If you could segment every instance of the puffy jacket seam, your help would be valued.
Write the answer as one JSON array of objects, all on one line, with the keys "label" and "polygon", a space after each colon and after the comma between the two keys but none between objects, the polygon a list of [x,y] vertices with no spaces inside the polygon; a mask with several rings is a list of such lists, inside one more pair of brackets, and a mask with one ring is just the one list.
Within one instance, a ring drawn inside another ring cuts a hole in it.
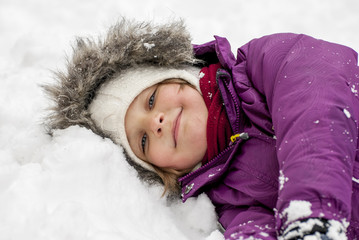
[{"label": "puffy jacket seam", "polygon": [[243,163],[241,164],[246,167],[244,168],[246,169],[242,168],[239,169],[250,175],[256,178],[262,182],[264,184],[268,186],[272,187],[277,190],[278,190],[278,185],[276,183],[278,182],[273,181],[268,177],[267,177],[263,174],[261,172],[257,171],[256,170],[245,163]]},{"label": "puffy jacket seam", "polygon": [[[298,44],[298,42],[304,38],[306,36],[302,34],[298,36],[296,40],[291,47],[290,47],[282,61],[277,73],[273,81],[274,81],[274,84],[271,93],[272,99],[274,95],[277,88],[278,81],[275,80],[278,79],[279,75],[282,71],[285,66],[286,66],[287,62],[285,61],[294,47]],[[271,115],[272,113],[272,106],[268,106],[270,113]]]}]

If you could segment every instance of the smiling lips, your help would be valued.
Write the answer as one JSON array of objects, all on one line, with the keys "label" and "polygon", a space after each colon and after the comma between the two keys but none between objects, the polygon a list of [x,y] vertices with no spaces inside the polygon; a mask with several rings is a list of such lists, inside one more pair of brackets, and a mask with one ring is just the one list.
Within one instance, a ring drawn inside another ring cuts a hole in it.
[{"label": "smiling lips", "polygon": [[175,147],[177,146],[178,130],[179,132],[180,123],[182,114],[182,110],[183,110],[182,108],[174,122],[172,131],[173,133],[174,140],[175,146]]}]

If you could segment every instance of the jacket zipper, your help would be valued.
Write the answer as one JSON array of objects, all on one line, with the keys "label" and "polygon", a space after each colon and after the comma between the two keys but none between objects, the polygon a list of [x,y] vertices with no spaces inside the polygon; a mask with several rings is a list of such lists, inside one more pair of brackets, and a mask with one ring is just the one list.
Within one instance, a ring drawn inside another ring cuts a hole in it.
[{"label": "jacket zipper", "polygon": [[[239,133],[239,123],[234,122],[236,123],[235,124],[236,129],[233,129],[234,134],[231,136],[230,141],[231,139],[229,146],[227,147],[222,151],[214,158],[204,165],[197,170],[190,173],[179,179],[180,182],[182,182],[186,179],[198,174],[203,171],[211,164],[217,160],[217,159],[222,157],[228,151],[235,146],[238,138],[240,138],[246,140],[249,138],[248,133]],[[226,82],[223,83],[230,94],[233,102],[235,106],[235,112],[236,116],[239,116],[240,111],[239,110],[239,106],[233,93]],[[219,70],[217,73],[218,74],[217,81],[218,83],[218,78],[222,76],[228,77],[229,74],[227,72],[223,73],[222,74]],[[190,191],[186,191],[185,195],[186,194]],[[192,184],[191,189],[193,186]],[[188,186],[187,183],[186,186]]]},{"label": "jacket zipper", "polygon": [[[192,172],[179,179],[179,180],[181,183],[185,180],[191,177],[197,177],[195,176],[203,173],[203,171],[206,171],[209,165],[216,161],[220,158],[226,153],[238,144],[244,140],[246,140],[250,137],[249,136],[247,132],[242,132],[244,133],[238,134],[239,136],[235,138],[233,142],[231,142],[231,144],[222,151],[215,157],[210,161],[195,171]],[[194,183],[192,182],[193,183],[185,184],[185,186],[181,186],[182,190],[182,195],[181,193],[182,200],[186,194],[187,195],[190,191],[191,191],[194,186]],[[239,137],[242,141],[239,142],[238,139]],[[183,187],[185,187],[185,189],[183,192]],[[191,182],[192,180],[188,181]]]},{"label": "jacket zipper", "polygon": [[[241,137],[243,133],[239,133],[239,123],[235,125],[237,129],[233,129],[234,134],[231,137],[229,146],[222,151],[214,158],[204,165],[197,170],[189,173],[183,177],[178,180],[181,182],[190,177],[199,171],[204,169],[210,164],[217,159],[222,156],[230,149],[236,144],[233,144],[237,141],[238,137]],[[234,101],[236,115],[238,116],[240,111],[239,110],[239,106],[235,98],[233,93],[228,86],[228,85],[225,81],[224,84],[226,87],[231,96],[233,103]],[[222,76],[228,77],[229,74],[223,69],[218,69],[216,79],[218,83],[218,78]],[[242,138],[244,139],[248,139],[248,135],[247,133],[246,138]],[[224,73],[223,73],[219,70],[223,70],[226,72]]]},{"label": "jacket zipper", "polygon": [[204,165],[202,166],[197,170],[189,173],[183,177],[178,180],[181,182],[186,179],[196,174],[199,174],[197,173],[204,170],[202,169],[206,169],[208,166],[209,165],[216,161],[217,159],[222,157],[228,151],[235,146],[235,144],[231,144],[222,151],[215,157]]},{"label": "jacket zipper", "polygon": [[[240,111],[239,108],[239,104],[237,102],[234,94],[229,87],[227,82],[225,81],[224,80],[224,84],[226,87],[231,96],[233,102],[235,106],[235,110],[236,116],[239,116]],[[233,129],[234,135],[239,134],[239,123],[235,125],[236,127],[236,129]],[[225,73],[223,73],[219,71],[218,74],[219,75],[218,77],[224,76],[228,78],[229,76],[227,75],[229,75],[225,69]],[[224,69],[220,69],[218,70],[222,70]],[[218,83],[218,78],[217,81]],[[233,82],[233,79],[232,80]],[[223,100],[223,97],[222,98]]]}]

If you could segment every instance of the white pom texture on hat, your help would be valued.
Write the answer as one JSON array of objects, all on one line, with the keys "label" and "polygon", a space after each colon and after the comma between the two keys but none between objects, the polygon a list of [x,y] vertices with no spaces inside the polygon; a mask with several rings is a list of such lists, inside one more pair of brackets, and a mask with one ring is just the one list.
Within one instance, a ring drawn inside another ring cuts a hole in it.
[{"label": "white pom texture on hat", "polygon": [[134,99],[143,91],[149,87],[169,79],[181,79],[186,81],[193,86],[199,91],[199,76],[198,76],[200,69],[195,67],[178,68],[158,67],[151,66],[147,67],[142,66],[137,68],[131,68],[123,72],[119,76],[115,77],[110,81],[105,83],[97,90],[94,98],[89,107],[89,111],[94,122],[103,132],[111,136],[113,140],[124,148],[131,159],[138,164],[148,170],[155,172],[154,168],[148,163],[138,158],[133,152],[130,146],[126,135],[125,126],[125,117],[127,110]]}]

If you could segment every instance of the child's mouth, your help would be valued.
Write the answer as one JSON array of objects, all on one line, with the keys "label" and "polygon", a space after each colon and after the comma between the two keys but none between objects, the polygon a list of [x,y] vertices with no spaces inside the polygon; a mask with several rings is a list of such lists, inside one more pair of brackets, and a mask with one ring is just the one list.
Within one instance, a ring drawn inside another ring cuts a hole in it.
[{"label": "child's mouth", "polygon": [[173,127],[173,134],[175,146],[176,148],[177,144],[178,132],[179,130],[181,117],[182,115],[182,109],[183,111],[182,107],[179,113],[174,122]]}]

